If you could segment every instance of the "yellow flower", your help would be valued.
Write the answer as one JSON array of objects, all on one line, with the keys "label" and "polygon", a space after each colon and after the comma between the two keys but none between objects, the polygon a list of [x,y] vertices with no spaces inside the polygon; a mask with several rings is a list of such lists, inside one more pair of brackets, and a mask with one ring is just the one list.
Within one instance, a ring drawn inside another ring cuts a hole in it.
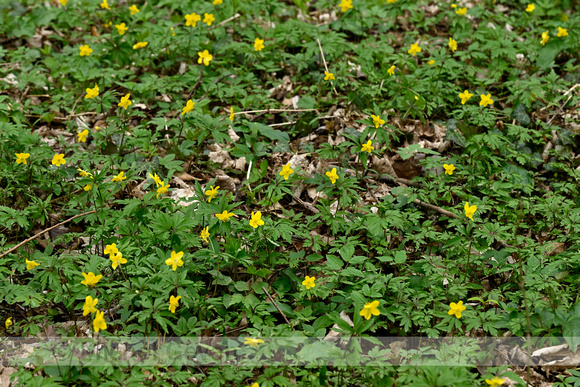
[{"label": "yellow flower", "polygon": [[379,126],[385,124],[385,121],[379,116],[371,115],[371,117],[376,128],[379,128]]},{"label": "yellow flower", "polygon": [[265,47],[263,43],[264,43],[264,40],[257,38],[256,37],[254,44],[255,51],[261,51]]},{"label": "yellow flower", "polygon": [[10,317],[6,319],[5,324],[6,329],[8,329],[12,324],[13,326],[12,318],[13,317]]},{"label": "yellow flower", "polygon": [[201,231],[200,235],[200,239],[201,237],[206,243],[210,243],[208,241],[210,234],[208,230],[208,226],[207,226]]},{"label": "yellow flower", "polygon": [[212,186],[209,187],[212,189],[207,190],[205,193],[205,195],[209,197],[208,199],[208,203],[210,203],[213,198],[217,195],[218,189],[221,187],[219,186],[215,187],[215,188]]},{"label": "yellow flower", "polygon": [[457,6],[457,4],[451,4],[451,8],[456,8]]},{"label": "yellow flower", "polygon": [[232,124],[233,122],[235,115],[233,107],[231,107],[230,110],[230,114],[229,119]]},{"label": "yellow flower", "polygon": [[111,181],[114,182],[121,182],[127,178],[128,177],[124,176],[124,171],[121,171],[117,176],[113,177]]},{"label": "yellow flower", "polygon": [[196,27],[197,21],[198,23],[201,19],[201,16],[195,13],[193,13],[185,15],[186,22],[185,25],[188,26]]},{"label": "yellow flower", "polygon": [[58,167],[66,163],[66,161],[64,158],[64,154],[56,154],[53,156],[52,163],[52,164],[57,166]]},{"label": "yellow flower", "polygon": [[484,95],[482,94],[480,95],[481,99],[479,105],[484,107],[488,105],[492,105],[494,101],[491,98],[491,94]]},{"label": "yellow flower", "polygon": [[324,79],[325,81],[330,80],[335,80],[335,77],[333,73],[326,71],[325,72],[325,77]]},{"label": "yellow flower", "polygon": [[366,152],[370,153],[375,149],[372,145],[372,141],[370,140],[369,139],[367,143],[362,145],[361,152]]},{"label": "yellow flower", "polygon": [[214,18],[213,14],[204,13],[204,17],[203,22],[207,24],[209,25],[207,26],[211,26],[211,25],[215,20],[215,16]]},{"label": "yellow flower", "polygon": [[449,39],[449,43],[448,44],[453,53],[454,52],[457,50],[457,41],[450,37]]},{"label": "yellow flower", "polygon": [[408,51],[408,53],[412,55],[413,56],[418,53],[421,52],[421,47],[419,47],[418,43],[413,43]]},{"label": "yellow flower", "polygon": [[100,5],[101,8],[104,9],[110,9],[109,4],[108,6],[107,0],[103,0],[101,4]]},{"label": "yellow flower", "polygon": [[395,75],[394,74],[396,67],[397,66],[393,65],[388,69],[387,73],[388,71],[389,76]]},{"label": "yellow flower", "polygon": [[132,103],[130,100],[130,92],[123,97],[122,96],[121,101],[118,105],[118,106],[122,107],[126,110]]},{"label": "yellow flower", "polygon": [[140,12],[140,11],[136,5],[133,5],[130,7],[129,8],[131,15],[134,15],[136,13]]},{"label": "yellow flower", "polygon": [[81,284],[83,284],[87,286],[87,287],[91,287],[97,284],[102,277],[102,275],[95,276],[94,272],[90,272],[87,274],[83,272],[82,274],[85,279],[86,280],[81,281]]},{"label": "yellow flower", "polygon": [[[94,182],[89,184],[87,184],[84,188],[83,186],[84,191],[88,191],[87,192],[91,190],[93,186]],[[90,175],[91,179],[94,179],[92,175]]]},{"label": "yellow flower", "polygon": [[389,4],[398,2],[396,1],[398,0],[387,0],[388,5]]},{"label": "yellow flower", "polygon": [[112,22],[110,21],[108,21],[103,24],[105,28],[106,27],[107,28],[111,26],[112,24]]},{"label": "yellow flower", "polygon": [[230,217],[231,217],[236,215],[233,213],[228,213],[227,210],[225,210],[220,214],[215,214],[216,217],[220,220],[224,222],[228,222]]},{"label": "yellow flower", "polygon": [[27,270],[31,270],[35,268],[36,266],[40,265],[40,264],[34,261],[29,261],[27,258],[26,261],[26,268]]},{"label": "yellow flower", "polygon": [[162,182],[158,175],[155,172],[155,175],[153,175],[149,174],[149,176],[153,179],[156,184],[157,187],[162,184]]},{"label": "yellow flower", "polygon": [[475,213],[477,209],[477,207],[476,205],[470,206],[469,205],[467,201],[464,206],[465,215],[473,221],[473,216]]},{"label": "yellow flower", "polygon": [[458,8],[455,12],[457,15],[464,16],[466,15],[467,9],[466,7],[462,8]]},{"label": "yellow flower", "polygon": [[186,113],[190,112],[194,109],[195,101],[194,103],[191,99],[187,101],[186,105],[182,110],[181,116],[182,115],[184,115]]},{"label": "yellow flower", "polygon": [[176,34],[173,27],[170,28],[171,32],[171,36],[175,36]]},{"label": "yellow flower", "polygon": [[161,182],[160,185],[161,186],[157,189],[157,193],[156,198],[158,198],[160,194],[161,195],[165,194],[170,186],[168,183],[166,186],[164,182]]},{"label": "yellow flower", "polygon": [[97,309],[95,317],[93,321],[93,326],[96,333],[100,330],[106,330],[107,326],[104,319],[104,311],[98,311]]},{"label": "yellow flower", "polygon": [[288,164],[284,165],[279,175],[284,177],[285,180],[288,180],[289,177],[294,171],[291,167],[290,163],[286,163]]},{"label": "yellow flower", "polygon": [[86,129],[78,133],[78,141],[83,143],[86,142],[87,138],[87,137],[89,133],[88,129]]},{"label": "yellow flower", "polygon": [[569,16],[567,14],[563,13],[560,18],[561,21],[564,22],[568,21],[569,20]]},{"label": "yellow flower", "polygon": [[122,24],[115,25],[115,27],[120,35],[124,35],[128,28],[125,23],[120,23]]},{"label": "yellow flower", "polygon": [[244,339],[244,344],[249,345],[253,347],[255,347],[260,343],[264,343],[264,341],[260,339],[256,339],[247,337],[245,338]]},{"label": "yellow flower", "polygon": [[89,56],[93,51],[88,45],[84,45],[79,47],[80,52],[79,53],[80,56]]},{"label": "yellow flower", "polygon": [[110,256],[111,257],[120,251],[118,249],[116,246],[116,243],[114,243],[110,245],[106,245],[104,250],[104,254],[109,254]]},{"label": "yellow flower", "polygon": [[139,42],[135,44],[134,43],[133,48],[134,50],[137,49],[145,48],[148,44],[148,42]]},{"label": "yellow flower", "polygon": [[455,169],[456,169],[453,164],[444,164],[445,174],[453,175],[452,174]]},{"label": "yellow flower", "polygon": [[499,387],[504,384],[505,380],[494,376],[493,379],[486,379],[485,382],[492,387]]},{"label": "yellow flower", "polygon": [[568,34],[567,29],[563,29],[565,28],[558,27],[558,30],[557,37],[564,37],[568,36]]},{"label": "yellow flower", "polygon": [[463,306],[463,301],[459,301],[457,304],[453,302],[451,302],[449,306],[450,310],[448,311],[448,315],[455,315],[456,318],[461,318],[461,314],[466,308],[467,307]]},{"label": "yellow flower", "polygon": [[94,85],[96,86],[92,89],[90,88],[86,88],[86,92],[85,99],[92,99],[98,96],[99,94],[99,88],[97,84]]},{"label": "yellow flower", "polygon": [[19,164],[24,163],[22,164],[27,164],[27,158],[31,155],[28,153],[15,153],[15,154],[17,158],[16,163]]},{"label": "yellow flower", "polygon": [[213,57],[211,54],[209,54],[208,50],[204,50],[203,52],[198,52],[199,57],[198,62],[198,64],[201,64],[203,60],[203,62],[205,66],[208,66]]},{"label": "yellow flower", "polygon": [[548,31],[544,31],[546,32],[543,32],[541,36],[542,36],[541,43],[543,45],[544,45],[548,42],[550,37],[549,36]]},{"label": "yellow flower", "polygon": [[526,12],[530,13],[534,11],[535,9],[535,5],[533,4],[528,4],[527,9],[526,7]]},{"label": "yellow flower", "polygon": [[304,281],[302,283],[306,288],[308,290],[311,288],[315,287],[315,279],[314,275],[313,277],[306,276]]},{"label": "yellow flower", "polygon": [[69,0],[59,0],[59,2],[62,6],[66,6]]},{"label": "yellow flower", "polygon": [[98,304],[98,300],[97,298],[93,299],[92,296],[87,296],[85,300],[85,302],[83,306],[83,316],[85,316],[91,313],[97,312],[97,309],[94,307]]},{"label": "yellow flower", "polygon": [[373,314],[375,316],[380,316],[380,310],[379,312],[378,307],[380,303],[378,300],[376,300],[370,303],[366,303],[363,308],[359,313],[359,315],[363,317],[367,320],[369,320]]},{"label": "yellow flower", "polygon": [[87,172],[80,168],[77,168],[77,172],[78,170],[81,177],[87,177],[92,176],[91,174]]},{"label": "yellow flower", "polygon": [[331,172],[328,172],[328,171],[324,174],[331,180],[332,184],[335,184],[336,180],[340,179],[336,172],[336,168],[333,168]]},{"label": "yellow flower", "polygon": [[261,225],[264,225],[264,221],[262,220],[261,219],[261,212],[259,211],[255,212],[257,213],[252,212],[251,215],[251,219],[249,223],[253,228],[256,228]]},{"label": "yellow flower", "polygon": [[177,266],[181,267],[183,264],[182,258],[184,254],[183,251],[177,253],[173,251],[172,250],[171,257],[169,258],[165,261],[166,265],[172,266],[172,268],[175,272],[177,270]]},{"label": "yellow flower", "polygon": [[127,259],[123,258],[122,253],[120,252],[116,253],[118,254],[110,255],[110,259],[112,262],[112,267],[114,271],[120,264],[124,264],[127,263]]},{"label": "yellow flower", "polygon": [[343,13],[353,8],[352,4],[352,0],[341,0],[341,2],[339,5]]},{"label": "yellow flower", "polygon": [[213,3],[213,5],[219,5],[223,3],[223,0],[214,0]]},{"label": "yellow flower", "polygon": [[470,91],[466,90],[465,89],[464,93],[459,93],[459,97],[461,98],[461,104],[464,104],[474,95],[468,92]]},{"label": "yellow flower", "polygon": [[170,309],[171,313],[175,313],[176,308],[179,306],[179,301],[181,298],[181,296],[174,297],[173,294],[170,298],[169,304],[169,311]]},{"label": "yellow flower", "polygon": [[435,60],[429,60],[428,63],[431,67],[432,66],[435,64]]}]

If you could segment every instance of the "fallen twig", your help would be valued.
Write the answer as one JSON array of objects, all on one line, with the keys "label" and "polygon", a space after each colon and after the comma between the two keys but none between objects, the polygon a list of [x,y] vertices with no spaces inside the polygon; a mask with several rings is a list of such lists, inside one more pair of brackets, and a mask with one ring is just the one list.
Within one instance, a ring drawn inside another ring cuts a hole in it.
[{"label": "fallen twig", "polygon": [[269,299],[274,305],[279,312],[283,317],[286,322],[286,323],[290,325],[290,323],[286,316],[285,315],[278,306],[275,301],[272,297],[268,292],[265,287],[262,287],[263,290],[267,295]]},{"label": "fallen twig", "polygon": [[290,112],[302,112],[313,111],[317,111],[317,109],[262,109],[264,110],[259,110],[243,111],[234,113],[234,115],[244,114],[249,113],[263,113]]},{"label": "fallen twig", "polygon": [[384,180],[398,183],[411,186],[418,188],[422,188],[422,185],[403,178],[396,178],[390,175],[387,174],[383,174],[379,176],[379,179],[384,181]]},{"label": "fallen twig", "polygon": [[[227,77],[229,77],[233,75],[231,74],[227,74],[220,77],[214,81],[214,85],[218,83],[223,79]],[[209,92],[209,90],[208,90],[196,101],[198,102],[202,100],[206,97]]]},{"label": "fallen twig", "polygon": [[305,202],[296,196],[293,196],[294,201],[295,200],[301,205],[315,214],[319,213],[320,211],[313,205],[309,203]]},{"label": "fallen twig", "polygon": [[[317,39],[318,44],[321,55],[326,72],[330,73],[329,69],[328,69],[324,54],[322,49],[321,44],[319,39]],[[333,83],[333,90],[336,95],[338,95],[338,93]]]},{"label": "fallen twig", "polygon": [[415,199],[413,202],[419,205],[429,209],[434,210],[444,215],[457,219],[461,218],[455,214],[440,207]]},{"label": "fallen twig", "polygon": [[[460,219],[460,217],[454,213],[446,210],[440,207],[415,199],[413,202],[418,205],[438,212],[442,214],[450,217],[456,219]],[[411,185],[418,188],[422,188],[422,186],[418,184],[405,179],[399,178],[395,178],[389,175],[380,175],[380,180],[386,180],[403,184]],[[497,239],[500,244],[505,247],[510,248],[515,248],[513,246],[500,239]]]},{"label": "fallen twig", "polygon": [[192,88],[190,92],[187,97],[187,100],[189,100],[194,92],[201,82],[203,71],[203,63],[201,63],[200,68],[200,73],[197,81]]},{"label": "fallen twig", "polygon": [[57,227],[65,224],[75,219],[76,218],[97,212],[94,210],[85,213],[79,214],[78,214],[64,221],[44,230],[39,232],[33,236],[20,243],[7,251],[1,254],[0,253],[0,258],[2,258],[26,243],[35,239],[41,235]]},{"label": "fallen twig", "polygon": [[576,84],[571,88],[568,91],[562,95],[567,96],[569,93],[570,95],[564,103],[560,106],[558,110],[547,123],[548,127],[551,123],[555,118],[557,116],[561,113],[566,105],[572,97],[572,96],[571,92],[575,89],[580,86],[580,84]]},{"label": "fallen twig", "polygon": [[[82,112],[84,113],[75,114],[71,114],[67,116],[63,117],[60,117],[56,116],[52,118],[52,121],[61,122],[69,121],[71,119],[75,117],[90,116],[94,116],[100,114],[96,112]],[[33,118],[40,119],[47,116],[29,114],[25,114],[26,119],[27,118]]]},{"label": "fallen twig", "polygon": [[229,18],[224,20],[217,25],[222,26],[227,23],[241,16],[241,14],[237,13],[235,15]]}]

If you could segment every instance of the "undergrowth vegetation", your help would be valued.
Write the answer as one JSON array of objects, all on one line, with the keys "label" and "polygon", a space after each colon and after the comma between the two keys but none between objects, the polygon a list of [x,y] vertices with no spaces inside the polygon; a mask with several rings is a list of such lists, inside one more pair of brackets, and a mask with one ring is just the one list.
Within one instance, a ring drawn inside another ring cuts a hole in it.
[{"label": "undergrowth vegetation", "polygon": [[[476,1],[456,3],[420,0],[265,1],[261,0],[167,1],[32,0],[0,3],[0,209],[0,313],[4,338],[59,335],[63,337],[186,337],[239,339],[239,351],[257,353],[265,366],[211,366],[51,367],[47,362],[19,367],[12,377],[26,385],[260,385],[379,385],[448,386],[522,384],[531,374],[516,367],[400,367],[378,356],[369,367],[329,366],[267,366],[275,358],[277,338],[365,337],[378,340],[383,337],[561,337],[573,351],[580,342],[580,229],[578,137],[580,19],[575,1]],[[573,373],[543,374],[545,380],[563,385],[579,379]]]}]

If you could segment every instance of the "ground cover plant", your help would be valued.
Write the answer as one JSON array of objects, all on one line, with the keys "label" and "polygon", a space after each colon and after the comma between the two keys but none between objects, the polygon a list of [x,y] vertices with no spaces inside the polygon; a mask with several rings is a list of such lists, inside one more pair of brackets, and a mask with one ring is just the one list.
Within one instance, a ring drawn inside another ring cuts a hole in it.
[{"label": "ground cover plant", "polygon": [[[198,385],[209,386],[342,385],[420,386],[511,385],[572,385],[580,380],[576,365],[551,368],[518,364],[520,346],[500,364],[451,366],[470,345],[440,345],[436,352],[398,351],[399,360],[421,354],[439,361],[427,366],[392,362],[381,345],[382,338],[543,338],[543,344],[561,344],[573,360],[580,340],[579,167],[578,149],[580,73],[578,59],[580,20],[577,1],[429,1],[425,0],[257,1],[232,0],[182,1],[51,0],[1,2],[0,57],[0,313],[3,345],[26,338],[61,337],[94,340],[119,338],[199,338],[211,354],[215,338],[228,338],[239,362],[189,365],[177,362],[104,366],[50,365],[31,350],[20,352],[0,376],[22,385]],[[340,338],[351,359],[366,356],[366,364],[316,362],[330,338]],[[276,364],[281,346],[296,346],[295,364]],[[63,358],[88,347],[61,347]],[[362,348],[361,337],[377,348]]]}]

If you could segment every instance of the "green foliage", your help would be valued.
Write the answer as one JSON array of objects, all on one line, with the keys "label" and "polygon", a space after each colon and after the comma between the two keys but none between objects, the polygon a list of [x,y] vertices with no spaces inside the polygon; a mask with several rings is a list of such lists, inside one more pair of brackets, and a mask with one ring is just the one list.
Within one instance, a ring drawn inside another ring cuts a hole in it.
[{"label": "green foliage", "polygon": [[[388,361],[392,348],[380,344],[383,337],[541,336],[562,338],[574,351],[580,343],[580,263],[577,140],[578,71],[579,18],[570,1],[536,3],[533,12],[522,2],[478,1],[469,8],[425,1],[286,2],[229,0],[200,3],[158,0],[135,4],[62,1],[1,3],[0,94],[0,317],[6,336],[36,336],[53,330],[93,340],[100,317],[106,325],[97,334],[106,338],[125,337],[277,338],[254,347],[238,342],[222,355],[231,362],[195,368],[176,363],[137,367],[54,365],[40,360],[55,355],[39,349],[31,358],[36,369],[21,366],[15,375],[23,385],[253,385],[417,385],[474,385],[499,374],[523,384],[511,367],[489,368],[482,377],[472,366],[397,367]],[[401,351],[401,359],[425,358],[452,362],[477,353],[476,345]],[[336,364],[324,363],[338,352],[323,337],[340,333],[344,346]],[[277,361],[282,354],[303,363],[257,367],[249,358]],[[558,383],[580,384],[576,370]],[[460,316],[449,311],[459,301],[465,308]],[[82,284],[90,273],[103,276],[96,282]],[[84,349],[71,347],[59,355],[68,356]],[[206,355],[219,350],[204,342]],[[164,358],[182,361],[183,352]],[[369,350],[358,338],[377,346]],[[193,11],[201,18],[192,26]]]}]

